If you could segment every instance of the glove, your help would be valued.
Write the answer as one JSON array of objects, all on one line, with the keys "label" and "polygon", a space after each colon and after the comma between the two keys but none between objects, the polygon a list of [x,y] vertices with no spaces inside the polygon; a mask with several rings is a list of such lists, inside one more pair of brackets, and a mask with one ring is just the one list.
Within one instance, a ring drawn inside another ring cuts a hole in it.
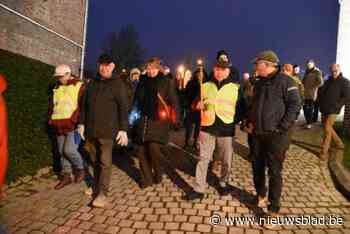
[{"label": "glove", "polygon": [[128,139],[127,132],[125,131],[119,131],[117,135],[116,140],[117,144],[121,145],[122,146],[127,146],[128,144]]},{"label": "glove", "polygon": [[84,131],[85,133],[85,126],[81,124],[79,126],[78,124],[77,131],[81,137],[82,140],[85,140]]},{"label": "glove", "polygon": [[252,123],[248,123],[243,129],[243,131],[249,134],[252,134],[254,129],[254,127]]}]

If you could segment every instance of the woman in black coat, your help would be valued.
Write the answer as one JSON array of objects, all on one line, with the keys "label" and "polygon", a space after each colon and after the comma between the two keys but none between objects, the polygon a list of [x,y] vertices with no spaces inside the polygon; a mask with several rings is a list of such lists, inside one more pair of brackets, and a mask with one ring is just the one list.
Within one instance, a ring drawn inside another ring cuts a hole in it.
[{"label": "woman in black coat", "polygon": [[146,69],[147,73],[141,77],[135,93],[134,104],[141,113],[141,117],[136,125],[137,131],[136,140],[141,146],[138,151],[138,155],[140,163],[140,167],[143,180],[142,187],[144,188],[150,186],[154,183],[158,184],[161,183],[162,177],[161,164],[160,166],[161,156],[161,146],[167,144],[169,139],[169,133],[173,124],[177,124],[179,116],[175,115],[179,112],[179,106],[173,81],[163,75],[160,71],[160,60],[157,58],[152,58],[147,62]]}]

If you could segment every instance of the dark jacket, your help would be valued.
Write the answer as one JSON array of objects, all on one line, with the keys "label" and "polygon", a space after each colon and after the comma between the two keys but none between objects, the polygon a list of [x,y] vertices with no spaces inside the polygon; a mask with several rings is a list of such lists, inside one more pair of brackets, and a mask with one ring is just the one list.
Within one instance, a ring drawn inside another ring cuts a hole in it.
[{"label": "dark jacket", "polygon": [[85,125],[85,133],[88,138],[114,139],[119,130],[127,131],[128,127],[128,103],[126,89],[124,83],[119,79],[113,77],[113,78],[105,80],[99,79],[91,81],[87,87],[82,103],[79,123]]},{"label": "dark jacket", "polygon": [[263,134],[273,132],[287,132],[291,125],[295,120],[300,107],[300,98],[298,93],[298,89],[291,78],[283,74],[277,72],[266,78],[260,78],[256,83],[254,87],[254,94],[251,107],[248,116],[248,122],[252,123],[254,127],[254,134]]},{"label": "dark jacket", "polygon": [[198,80],[194,78],[192,78],[187,84],[184,93],[186,101],[186,107],[189,108],[190,108],[193,103],[193,102],[197,100],[200,94],[200,84]]},{"label": "dark jacket", "polygon": [[[235,114],[234,121],[233,123],[229,124],[224,123],[221,119],[216,116],[214,124],[210,126],[205,127],[201,127],[201,130],[209,133],[213,135],[221,137],[230,136],[234,136],[235,134],[235,124],[242,120],[242,118],[245,112],[246,107],[243,90],[240,86],[238,93],[238,98],[236,104]],[[225,85],[229,83],[236,83],[236,79],[231,76],[230,77],[226,79],[219,83],[217,80],[212,77],[210,81],[207,82],[213,82],[217,87],[219,89]]]},{"label": "dark jacket", "polygon": [[333,77],[329,77],[329,78],[320,89],[319,95],[320,111],[321,113],[326,115],[331,114],[339,114],[342,107],[345,103],[350,102],[350,81],[342,76],[342,74],[341,73],[339,78],[335,79]]},{"label": "dark jacket", "polygon": [[[176,115],[176,121],[174,122],[179,122],[179,117],[180,111],[178,101],[176,94],[176,90],[173,81],[167,77],[164,77],[161,73],[156,77],[150,78],[145,75],[141,76],[138,85],[136,89],[134,100],[134,105],[141,113],[141,118],[136,125],[136,142],[141,143],[148,141],[152,141],[157,142],[163,144],[167,144],[169,137],[169,132],[171,129],[172,125],[169,119],[162,119],[157,116],[154,116],[154,113],[150,113],[150,110],[145,108],[147,100],[151,95],[147,89],[147,79],[156,79],[156,87],[157,91],[165,101],[167,105],[172,107],[172,109]],[[155,107],[160,110],[161,104],[158,98],[155,98],[154,103]]]}]

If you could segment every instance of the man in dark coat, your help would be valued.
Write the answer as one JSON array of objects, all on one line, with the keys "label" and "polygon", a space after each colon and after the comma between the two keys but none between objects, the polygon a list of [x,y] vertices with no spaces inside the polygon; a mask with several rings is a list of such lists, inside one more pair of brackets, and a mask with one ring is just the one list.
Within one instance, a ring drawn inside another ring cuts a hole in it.
[{"label": "man in dark coat", "polygon": [[[300,108],[300,100],[297,88],[292,79],[280,72],[279,65],[279,60],[276,54],[272,51],[262,51],[254,60],[255,69],[260,80],[255,83],[251,107],[249,111],[247,124],[245,131],[253,135],[252,149],[253,157],[253,175],[254,183],[257,194],[257,203],[259,207],[263,207],[268,200],[269,202],[268,210],[271,216],[277,216],[280,209],[280,199],[282,191],[282,171],[285,154],[289,144],[288,131],[294,122],[297,114]],[[268,198],[266,196],[267,191],[265,173],[266,168],[268,168],[269,183]]]},{"label": "man in dark coat", "polygon": [[120,145],[125,147],[128,143],[127,131],[128,129],[128,103],[126,89],[121,79],[116,79],[113,74],[115,68],[115,64],[109,55],[103,54],[98,59],[100,79],[96,79],[89,84],[86,90],[82,104],[78,129],[82,137],[86,139],[86,146],[87,150],[90,154],[94,169],[94,174],[95,192],[97,196],[91,204],[95,207],[104,207],[106,203],[106,198],[109,188],[111,175],[112,153],[113,141],[115,140]]},{"label": "man in dark coat", "polygon": [[322,150],[320,154],[320,158],[325,161],[328,157],[328,151],[330,147],[331,141],[334,140],[337,149],[344,149],[344,143],[333,128],[336,118],[344,104],[345,103],[350,102],[350,82],[348,79],[344,78],[341,72],[339,64],[332,64],[330,67],[331,76],[329,78],[324,84],[320,90],[319,95],[320,111],[322,114],[322,121],[324,129],[324,136],[322,144]]}]

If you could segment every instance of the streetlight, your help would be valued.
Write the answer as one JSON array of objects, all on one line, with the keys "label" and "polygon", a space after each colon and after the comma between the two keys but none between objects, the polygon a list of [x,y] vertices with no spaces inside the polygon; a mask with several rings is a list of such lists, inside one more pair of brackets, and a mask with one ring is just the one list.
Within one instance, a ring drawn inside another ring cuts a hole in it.
[{"label": "streetlight", "polygon": [[182,90],[184,86],[184,84],[183,86],[184,80],[185,66],[181,64],[178,68],[179,80],[179,89]]},{"label": "streetlight", "polygon": [[185,69],[184,66],[184,65],[180,65],[178,68],[178,71],[181,75],[182,77]]}]

